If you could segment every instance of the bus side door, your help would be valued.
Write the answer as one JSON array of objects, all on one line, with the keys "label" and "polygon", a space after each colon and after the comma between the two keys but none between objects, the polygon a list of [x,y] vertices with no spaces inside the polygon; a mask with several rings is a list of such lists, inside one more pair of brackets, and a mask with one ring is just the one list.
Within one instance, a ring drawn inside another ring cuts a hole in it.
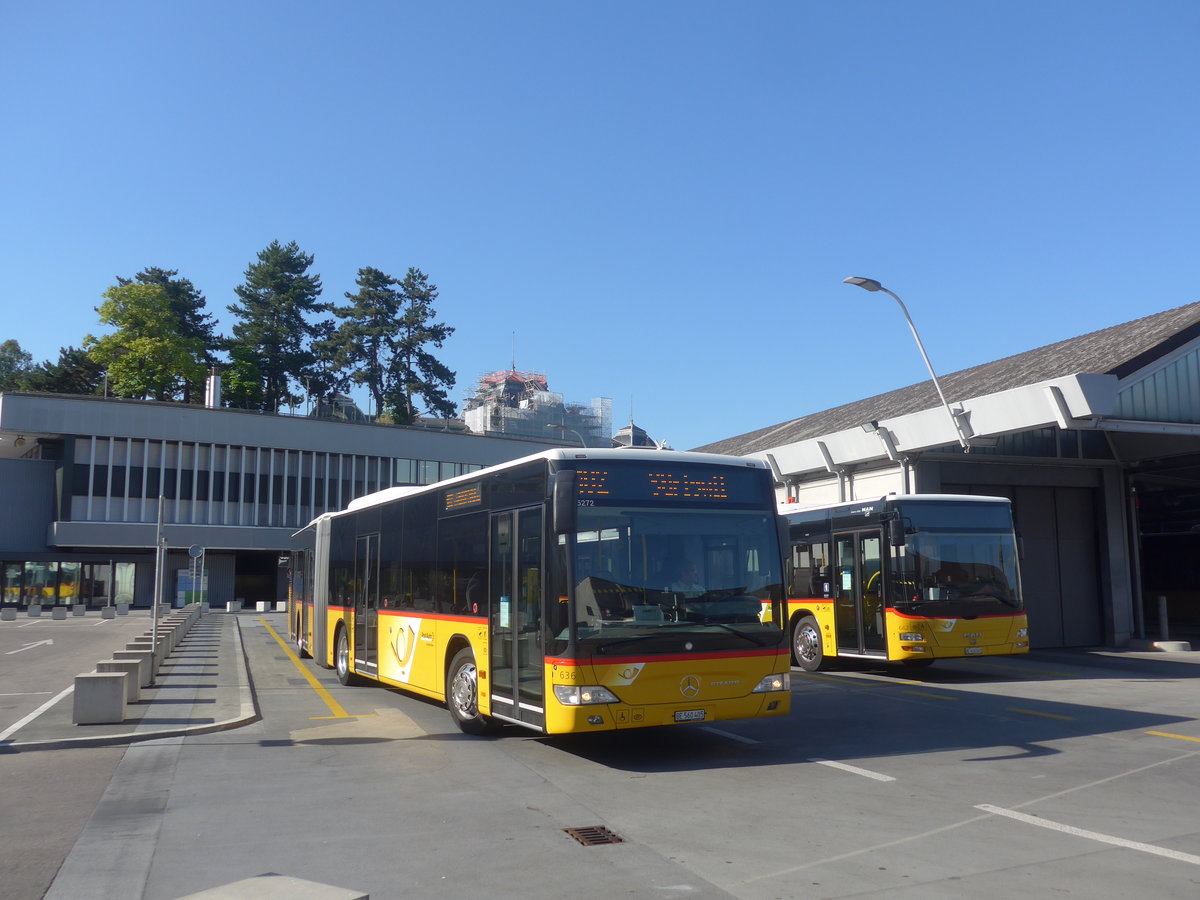
[{"label": "bus side door", "polygon": [[358,537],[355,558],[354,623],[354,670],[376,676],[378,664],[378,616],[380,535],[375,533]]},{"label": "bus side door", "polygon": [[839,654],[843,653],[873,656],[886,656],[886,639],[882,563],[882,536],[878,530],[838,533],[834,534],[835,554],[834,602],[835,612],[835,631]]},{"label": "bus side door", "polygon": [[492,713],[506,718],[544,727],[544,656],[542,644],[542,588],[543,568],[542,508],[535,507],[493,514],[491,518],[489,573],[490,607],[490,688]]}]

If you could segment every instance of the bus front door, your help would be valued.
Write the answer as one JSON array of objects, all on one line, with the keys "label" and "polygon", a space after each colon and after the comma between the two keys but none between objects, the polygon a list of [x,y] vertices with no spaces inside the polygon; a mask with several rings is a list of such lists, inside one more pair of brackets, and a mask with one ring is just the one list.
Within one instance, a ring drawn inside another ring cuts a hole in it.
[{"label": "bus front door", "polygon": [[355,670],[373,675],[377,673],[378,659],[378,588],[380,535],[377,533],[358,537],[357,541],[355,562],[354,619],[354,654]]},{"label": "bus front door", "polygon": [[886,635],[884,623],[883,582],[881,559],[882,538],[878,531],[841,533],[834,536],[836,576],[834,588],[835,608],[835,631],[839,654],[878,657],[886,657]]},{"label": "bus front door", "polygon": [[490,668],[491,711],[496,716],[538,726],[544,725],[544,672],[541,630],[542,586],[542,511],[540,507],[494,514],[491,519],[491,544],[489,580],[491,617]]}]

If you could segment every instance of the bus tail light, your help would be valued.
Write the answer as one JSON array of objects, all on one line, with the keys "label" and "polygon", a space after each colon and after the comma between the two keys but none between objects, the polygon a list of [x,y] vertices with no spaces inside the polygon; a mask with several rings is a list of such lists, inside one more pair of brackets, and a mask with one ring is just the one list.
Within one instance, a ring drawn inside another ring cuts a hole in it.
[{"label": "bus tail light", "polygon": [[554,684],[554,693],[559,702],[566,706],[577,706],[616,703],[620,702],[618,697],[606,688],[598,685],[584,686],[561,684]]},{"label": "bus tail light", "polygon": [[752,691],[752,693],[777,692],[790,690],[790,673],[778,673],[764,677]]}]

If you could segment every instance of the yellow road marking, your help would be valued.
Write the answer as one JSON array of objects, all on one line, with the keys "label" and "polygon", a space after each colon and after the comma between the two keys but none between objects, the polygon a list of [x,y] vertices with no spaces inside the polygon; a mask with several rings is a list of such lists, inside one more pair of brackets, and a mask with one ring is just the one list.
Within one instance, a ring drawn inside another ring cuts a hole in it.
[{"label": "yellow road marking", "polygon": [[298,670],[334,715],[320,718],[353,718],[344,709],[306,667],[292,649],[281,637],[264,618],[260,617],[260,621],[281,647]]},{"label": "yellow road marking", "polygon": [[959,698],[931,693],[922,691],[903,689],[903,692],[907,694],[929,698],[950,701],[954,701]]},{"label": "yellow road marking", "polygon": [[1146,734],[1194,742],[1200,742],[1200,737],[1193,737],[1157,731],[1148,731]]},{"label": "yellow road marking", "polygon": [[1076,721],[1075,717],[1020,708],[1008,708],[1007,711],[1041,717],[1066,721]]}]

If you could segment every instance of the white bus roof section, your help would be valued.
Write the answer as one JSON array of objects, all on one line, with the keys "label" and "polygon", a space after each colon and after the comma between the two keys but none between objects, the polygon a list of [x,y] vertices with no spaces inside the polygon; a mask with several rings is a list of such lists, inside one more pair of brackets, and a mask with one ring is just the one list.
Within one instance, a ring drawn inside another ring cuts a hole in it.
[{"label": "white bus roof section", "polygon": [[719,464],[752,468],[769,468],[768,462],[752,457],[741,457],[709,453],[640,448],[553,448],[552,449],[426,485],[398,486],[365,495],[354,500],[341,512],[325,514],[335,516],[381,504],[413,494],[444,489],[458,483],[472,481],[485,474],[503,471],[537,460],[642,460],[667,464],[684,463]]}]

